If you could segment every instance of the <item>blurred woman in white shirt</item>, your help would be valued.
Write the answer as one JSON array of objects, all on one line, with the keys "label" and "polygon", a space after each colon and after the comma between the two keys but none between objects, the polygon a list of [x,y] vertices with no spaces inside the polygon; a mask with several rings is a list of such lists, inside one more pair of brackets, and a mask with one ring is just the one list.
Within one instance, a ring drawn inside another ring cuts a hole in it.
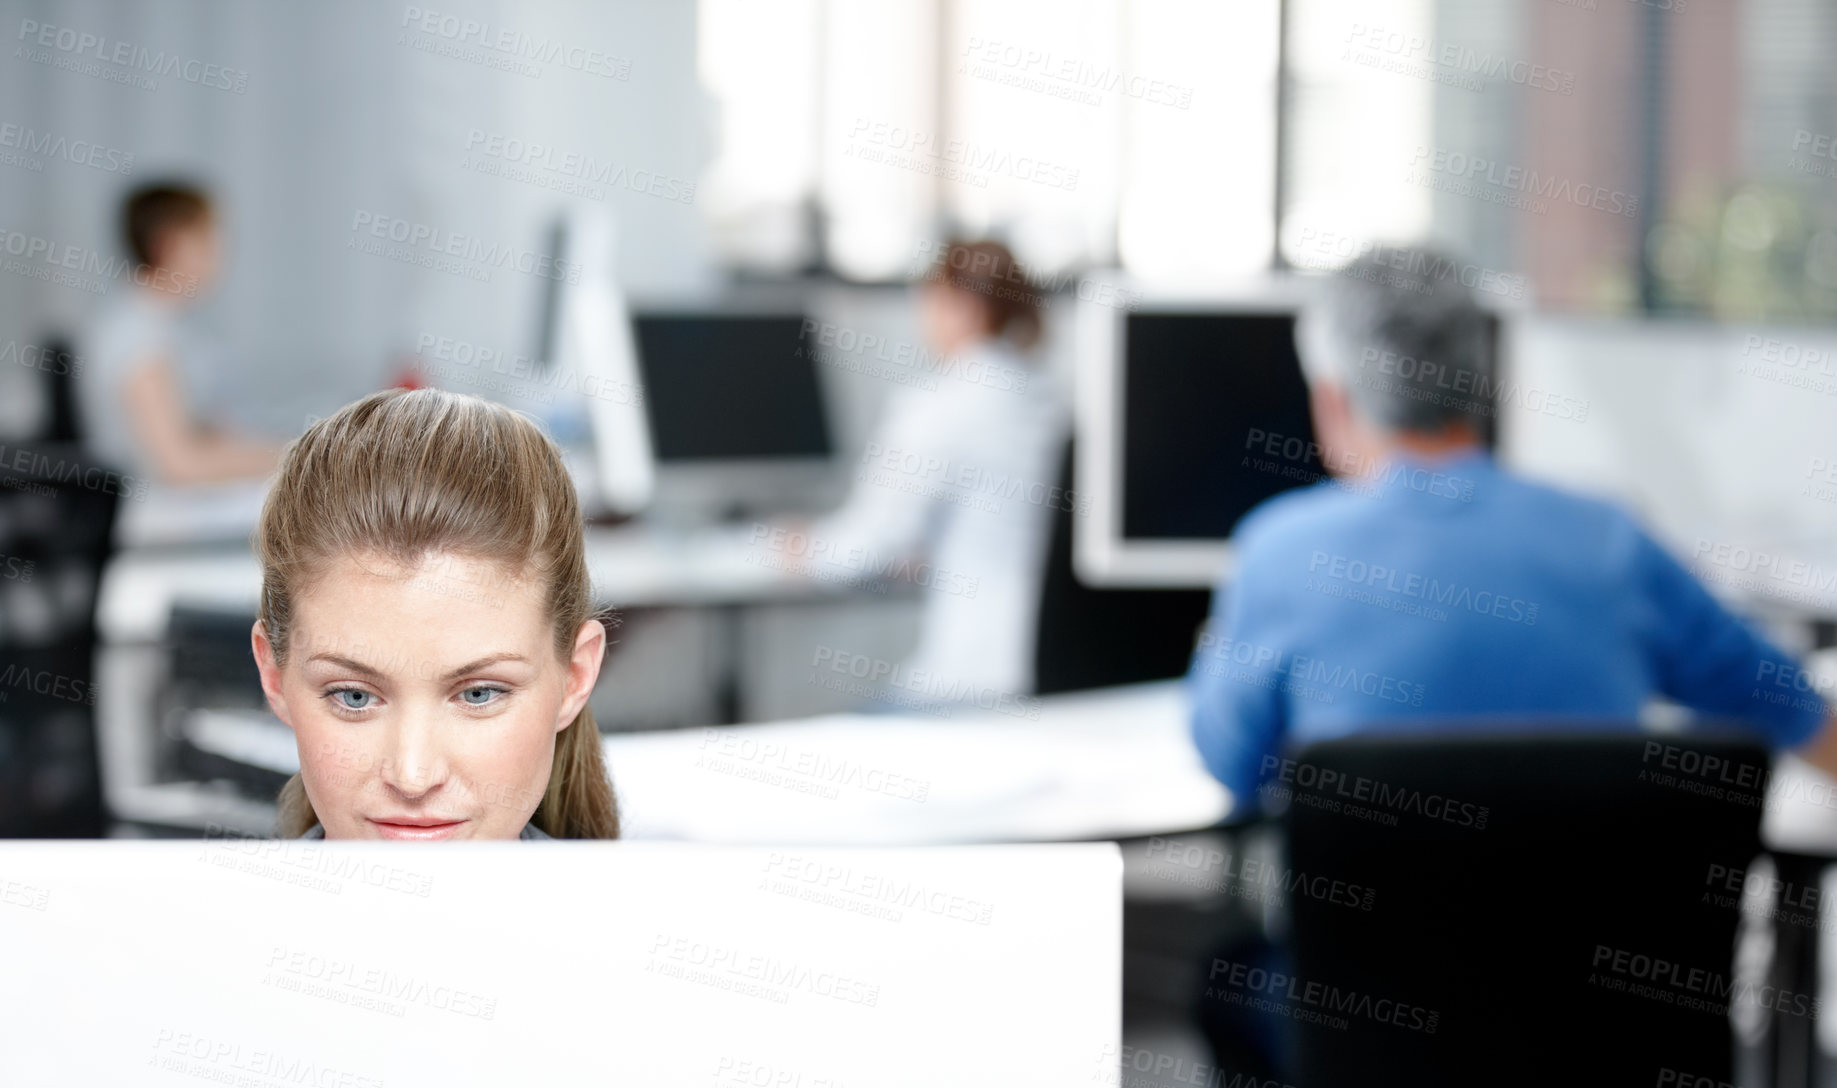
[{"label": "blurred woman in white shirt", "polygon": [[899,686],[920,701],[1010,710],[1031,694],[1038,602],[1052,512],[1069,500],[1056,471],[1070,419],[1065,397],[1039,365],[1035,352],[1042,333],[1040,294],[1022,277],[1010,252],[997,242],[949,244],[919,290],[923,330],[937,360],[937,382],[894,390],[854,474],[854,487],[841,507],[811,527],[811,537],[831,542],[830,554],[855,554],[871,569],[908,571],[926,595],[920,637]]}]

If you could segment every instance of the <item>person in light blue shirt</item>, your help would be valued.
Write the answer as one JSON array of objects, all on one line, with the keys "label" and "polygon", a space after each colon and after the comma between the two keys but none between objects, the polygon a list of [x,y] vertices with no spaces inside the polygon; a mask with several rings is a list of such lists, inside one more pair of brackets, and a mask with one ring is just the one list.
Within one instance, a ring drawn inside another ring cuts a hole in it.
[{"label": "person in light blue shirt", "polygon": [[1837,773],[1837,745],[1824,702],[1800,683],[1797,663],[1723,608],[1681,564],[1616,507],[1517,478],[1491,461],[1479,438],[1495,382],[1485,344],[1485,317],[1464,286],[1434,270],[1456,266],[1435,254],[1403,248],[1383,262],[1366,257],[1334,276],[1297,324],[1297,344],[1309,384],[1319,458],[1336,479],[1274,497],[1251,512],[1234,533],[1236,566],[1219,586],[1189,672],[1193,737],[1209,769],[1245,804],[1279,771],[1283,751],[1315,741],[1371,732],[1520,729],[1528,722],[1587,728],[1627,727],[1654,696],[1671,700],[1715,721],[1745,724],[1776,748],[1793,748],[1827,773]]}]

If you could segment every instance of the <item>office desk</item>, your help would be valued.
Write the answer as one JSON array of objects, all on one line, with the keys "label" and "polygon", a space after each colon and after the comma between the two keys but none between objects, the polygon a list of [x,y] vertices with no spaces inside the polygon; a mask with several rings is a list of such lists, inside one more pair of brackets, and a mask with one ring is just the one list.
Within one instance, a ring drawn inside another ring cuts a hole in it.
[{"label": "office desk", "polygon": [[732,844],[892,845],[1125,838],[1210,827],[1230,813],[1232,796],[1205,769],[1187,734],[1187,703],[1179,681],[1170,681],[1045,697],[1037,721],[988,711],[960,711],[949,718],[912,715],[830,715],[799,721],[607,737],[605,749],[630,836]]}]

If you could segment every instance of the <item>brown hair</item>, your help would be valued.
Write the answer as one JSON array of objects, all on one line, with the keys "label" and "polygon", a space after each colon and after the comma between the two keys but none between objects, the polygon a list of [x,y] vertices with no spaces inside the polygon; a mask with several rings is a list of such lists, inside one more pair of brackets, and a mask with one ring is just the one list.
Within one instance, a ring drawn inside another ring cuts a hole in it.
[{"label": "brown hair", "polygon": [[140,266],[156,266],[155,250],[162,235],[173,229],[189,227],[211,218],[212,207],[209,197],[200,189],[180,183],[163,183],[139,188],[129,194],[123,205],[122,226],[129,250]]},{"label": "brown hair", "polygon": [[[435,554],[448,553],[505,563],[541,587],[553,622],[556,651],[567,660],[581,625],[596,615],[584,549],[583,518],[574,488],[557,448],[532,422],[509,409],[470,395],[437,390],[388,390],[370,395],[315,423],[287,449],[253,539],[263,571],[263,593],[259,613],[278,662],[285,663],[295,602],[303,588],[331,558],[370,552],[410,567]],[[599,731],[585,706],[557,740],[549,781],[531,822],[554,838],[617,838],[618,808],[604,764]],[[318,821],[297,773],[280,792],[279,835],[296,839]]]},{"label": "brown hair", "polygon": [[1042,327],[1040,311],[1043,305],[1042,293],[1032,286],[1010,251],[998,241],[952,241],[940,256],[928,280],[977,296],[982,303],[987,317],[986,332],[1007,337],[1022,347],[1031,346],[1039,340]]}]

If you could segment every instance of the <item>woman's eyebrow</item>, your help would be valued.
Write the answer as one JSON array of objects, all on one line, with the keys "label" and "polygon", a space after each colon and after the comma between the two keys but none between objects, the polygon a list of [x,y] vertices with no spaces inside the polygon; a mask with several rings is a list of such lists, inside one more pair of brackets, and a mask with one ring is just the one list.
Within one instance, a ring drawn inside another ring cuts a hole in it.
[{"label": "woman's eyebrow", "polygon": [[321,652],[313,655],[307,659],[307,663],[323,662],[337,666],[342,669],[375,679],[382,679],[384,675],[380,670],[344,656],[327,652]]},{"label": "woman's eyebrow", "polygon": [[[466,663],[448,672],[442,679],[449,682],[459,679],[468,674],[498,664],[508,662],[526,663],[528,659],[522,655],[508,652],[500,652]],[[385,678],[385,674],[377,668],[334,653],[322,652],[313,655],[307,659],[308,663],[324,662],[372,679],[380,680]]]},{"label": "woman's eyebrow", "polygon": [[460,666],[448,672],[443,679],[450,681],[459,679],[467,674],[487,668],[493,665],[507,662],[526,663],[528,659],[522,655],[508,652],[502,652],[484,657]]}]

